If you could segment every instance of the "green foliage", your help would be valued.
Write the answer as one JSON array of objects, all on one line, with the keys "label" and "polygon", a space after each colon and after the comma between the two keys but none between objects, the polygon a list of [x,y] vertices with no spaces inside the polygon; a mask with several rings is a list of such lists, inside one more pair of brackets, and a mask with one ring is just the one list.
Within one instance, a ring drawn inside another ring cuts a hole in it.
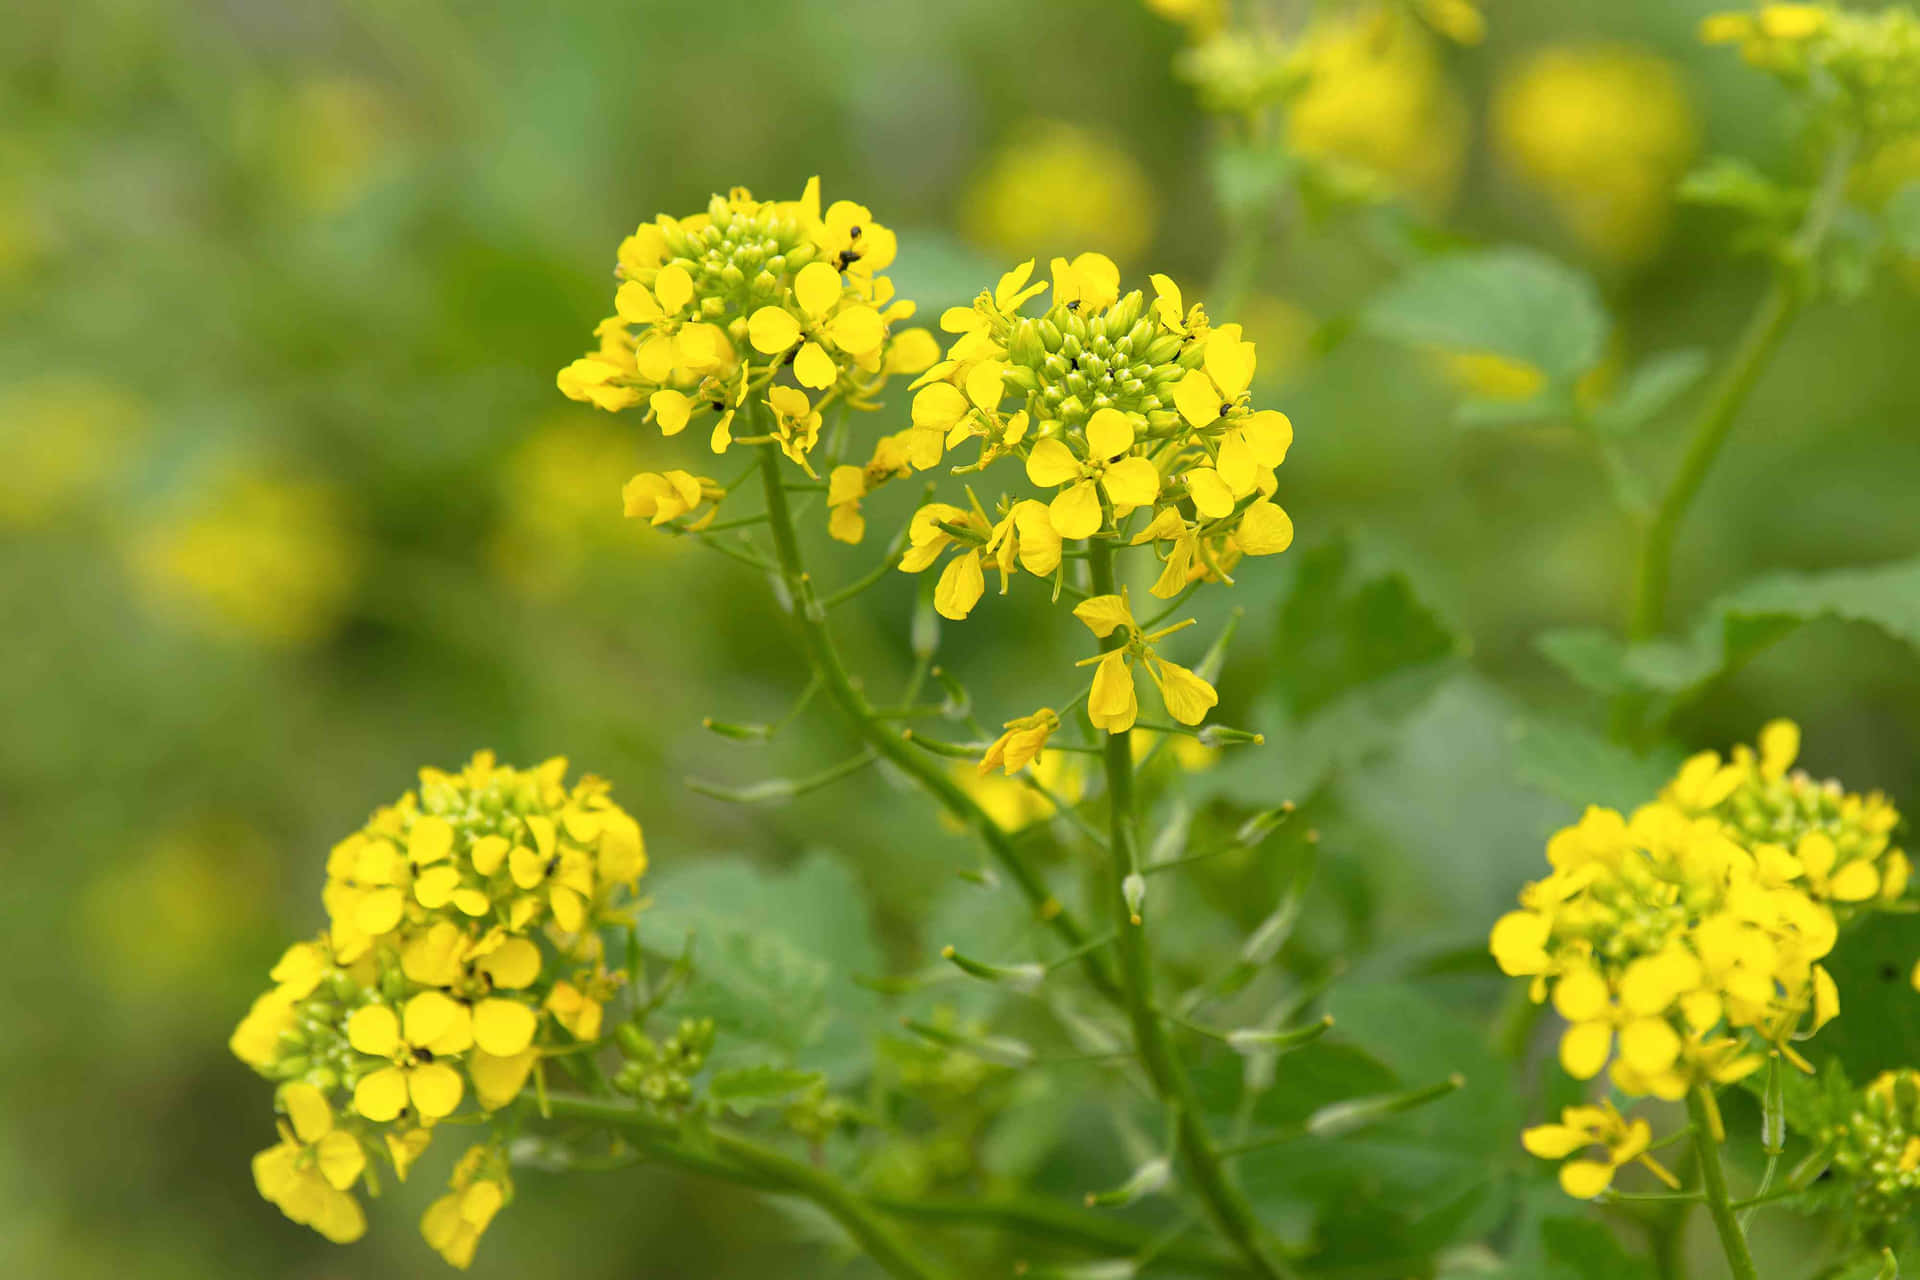
[{"label": "green foliage", "polygon": [[1502,356],[1537,368],[1557,387],[1565,388],[1600,361],[1611,325],[1594,284],[1581,274],[1537,252],[1517,249],[1493,249],[1443,256],[1406,274],[1370,303],[1363,315],[1364,326],[1377,336],[1419,346]]}]

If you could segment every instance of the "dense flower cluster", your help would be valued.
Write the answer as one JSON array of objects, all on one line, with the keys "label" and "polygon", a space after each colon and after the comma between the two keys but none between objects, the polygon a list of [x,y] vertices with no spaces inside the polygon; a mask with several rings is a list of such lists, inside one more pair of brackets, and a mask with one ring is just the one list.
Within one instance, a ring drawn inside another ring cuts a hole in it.
[{"label": "dense flower cluster", "polygon": [[1859,1095],[1855,1109],[1842,1121],[1827,1126],[1818,1141],[1833,1151],[1833,1169],[1843,1177],[1850,1210],[1864,1239],[1874,1245],[1896,1244],[1911,1236],[1920,1207],[1920,1071],[1909,1068],[1881,1074]]},{"label": "dense flower cluster", "polygon": [[1579,824],[1558,833],[1547,847],[1553,874],[1523,889],[1520,909],[1501,918],[1491,933],[1492,952],[1506,974],[1530,977],[1535,1001],[1549,998],[1569,1025],[1560,1043],[1560,1061],[1571,1076],[1585,1080],[1597,1075],[1612,1059],[1612,1081],[1624,1094],[1680,1098],[1694,1085],[1736,1081],[1761,1066],[1768,1046],[1799,1062],[1790,1041],[1818,1028],[1838,1013],[1838,991],[1818,961],[1832,949],[1838,931],[1832,910],[1809,894],[1791,867],[1743,848],[1713,818],[1695,818],[1669,804],[1653,804],[1626,818],[1611,810],[1591,808]]},{"label": "dense flower cluster", "polygon": [[[947,617],[964,618],[983,593],[982,557],[1000,569],[1003,588],[1015,564],[1040,577],[1061,572],[1063,541],[1112,536],[1162,546],[1166,567],[1153,593],[1171,598],[1194,580],[1222,580],[1240,556],[1279,553],[1292,542],[1292,522],[1271,499],[1293,432],[1284,413],[1252,409],[1248,397],[1257,355],[1236,323],[1212,327],[1201,307],[1186,308],[1177,284],[1154,275],[1152,304],[1137,290],[1120,295],[1118,269],[1100,254],[1052,261],[1053,306],[1039,316],[1022,315],[1023,306],[1048,286],[1032,280],[1032,261],[1008,273],[969,307],[951,308],[940,323],[957,337],[945,357],[917,380],[907,460],[925,470],[968,441],[978,442],[978,458],[958,470],[979,471],[1006,456],[1022,458],[1028,480],[1046,499],[1005,500],[996,516],[945,505],[921,509],[908,536],[912,547],[902,568],[923,571],[950,549],[959,553],[944,572],[936,602]],[[1136,510],[1153,514],[1136,532],[1127,520]]]},{"label": "dense flower cluster", "polygon": [[1709,16],[1702,22],[1701,37],[1711,44],[1737,44],[1745,61],[1809,92],[1819,109],[1841,127],[1857,131],[1870,146],[1894,140],[1920,129],[1920,17],[1908,6],[1892,6],[1872,12],[1843,9],[1829,4],[1777,3]]},{"label": "dense flower cluster", "polygon": [[[401,1179],[429,1144],[436,1126],[470,1102],[477,1118],[513,1103],[546,1053],[599,1039],[603,1007],[628,976],[607,966],[600,927],[628,921],[628,897],[647,865],[641,829],[609,796],[607,783],[589,776],[568,787],[561,758],[525,771],[499,765],[484,751],[457,773],[423,769],[419,785],[331,850],[323,898],[330,926],[315,939],[290,946],[270,973],[275,986],[258,998],[229,1041],[234,1054],[278,1085],[281,1141],[255,1158],[255,1180],[263,1196],[333,1241],[354,1240],[366,1225],[353,1188],[378,1192],[374,1161],[385,1161]],[[466,1266],[481,1231],[512,1192],[498,1145],[482,1142],[459,1163],[450,1194],[430,1208],[421,1226],[429,1242],[455,1265]]]},{"label": "dense flower cluster", "polygon": [[1757,748],[1736,746],[1727,760],[1711,750],[1689,758],[1662,797],[1692,815],[1716,817],[1733,837],[1765,863],[1780,869],[1814,900],[1829,904],[1839,913],[1901,898],[1910,884],[1910,860],[1891,840],[1902,816],[1882,793],[1848,793],[1837,780],[1818,781],[1794,766],[1800,750],[1801,731],[1789,720],[1771,722],[1760,733]]},{"label": "dense flower cluster", "polygon": [[[883,273],[896,254],[896,238],[862,205],[840,200],[822,210],[817,178],[796,201],[762,202],[741,188],[713,198],[705,212],[682,218],[663,215],[641,226],[619,247],[614,315],[597,325],[598,349],[569,364],[556,379],[562,393],[611,412],[642,405],[667,436],[712,417],[709,447],[721,454],[732,444],[735,415],[755,397],[773,411],[781,448],[803,468],[817,440],[821,408],[831,402],[867,409],[889,373],[917,373],[933,361],[938,348],[925,330],[894,331],[914,310],[912,302],[894,299],[892,283]],[[774,383],[789,369],[794,385]]]}]

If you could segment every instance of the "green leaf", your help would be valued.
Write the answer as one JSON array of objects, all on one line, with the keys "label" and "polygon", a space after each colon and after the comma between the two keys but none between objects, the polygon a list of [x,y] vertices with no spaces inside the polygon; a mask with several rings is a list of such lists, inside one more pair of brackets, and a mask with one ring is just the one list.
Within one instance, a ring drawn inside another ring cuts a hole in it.
[{"label": "green leaf", "polygon": [[739,1115],[746,1115],[762,1108],[785,1101],[793,1095],[825,1081],[823,1073],[764,1065],[717,1072],[707,1084],[706,1094],[713,1102],[726,1106]]},{"label": "green leaf", "polygon": [[1421,596],[1406,573],[1338,537],[1288,557],[1263,711],[1256,719],[1269,740],[1262,750],[1241,752],[1207,776],[1202,785],[1259,805],[1273,802],[1271,778],[1286,778],[1289,799],[1303,800],[1335,773],[1390,743],[1400,724],[1420,709],[1457,665],[1468,646],[1464,638]]},{"label": "green leaf", "polygon": [[1593,416],[1595,423],[1604,430],[1618,434],[1630,433],[1650,423],[1695,385],[1706,372],[1710,363],[1707,354],[1699,349],[1682,349],[1655,355],[1638,366],[1619,389]]},{"label": "green leaf", "polygon": [[1577,806],[1600,805],[1625,812],[1653,800],[1680,765],[1684,756],[1668,747],[1642,757],[1579,725],[1528,720],[1516,725],[1514,735],[1516,774],[1522,782]]},{"label": "green leaf", "polygon": [[690,934],[694,940],[693,975],[673,1009],[684,1017],[712,1016],[719,1030],[713,1059],[718,1069],[775,1063],[823,1070],[836,1077],[858,1070],[869,1025],[877,1013],[876,997],[853,982],[854,975],[877,972],[881,959],[859,883],[846,865],[823,853],[813,853],[786,871],[771,871],[741,858],[717,858],[683,864],[650,881],[653,905],[640,916],[641,943],[654,954],[678,954]]},{"label": "green leaf", "polygon": [[1628,692],[1664,697],[1668,709],[1693,697],[1706,685],[1739,666],[1805,623],[1829,619],[1870,625],[1920,650],[1920,558],[1869,568],[1773,574],[1754,581],[1712,602],[1690,636],[1683,641],[1657,641],[1628,648],[1605,632],[1583,629],[1549,632],[1538,640],[1540,650],[1584,687],[1606,696]]},{"label": "green leaf", "polygon": [[1885,208],[1885,217],[1888,241],[1900,255],[1911,258],[1920,258],[1920,179],[1907,183],[1890,198]]},{"label": "green leaf", "polygon": [[1539,368],[1553,383],[1568,384],[1595,365],[1602,356],[1611,324],[1591,279],[1540,253],[1526,249],[1504,248],[1447,255],[1414,269],[1379,296],[1363,311],[1362,324],[1373,335],[1401,342],[1459,352],[1496,354]]},{"label": "green leaf", "polygon": [[1656,1274],[1650,1262],[1629,1254],[1614,1234],[1601,1222],[1587,1218],[1555,1217],[1541,1222],[1540,1235],[1550,1266],[1549,1276],[1556,1280],[1649,1280]]},{"label": "green leaf", "polygon": [[1832,975],[1841,995],[1841,1016],[1823,1028],[1804,1051],[1841,1063],[1850,1078],[1863,1084],[1884,1071],[1920,1063],[1920,996],[1911,981],[1920,952],[1920,917],[1908,914],[1873,914],[1845,928],[1833,951],[1822,962]]}]

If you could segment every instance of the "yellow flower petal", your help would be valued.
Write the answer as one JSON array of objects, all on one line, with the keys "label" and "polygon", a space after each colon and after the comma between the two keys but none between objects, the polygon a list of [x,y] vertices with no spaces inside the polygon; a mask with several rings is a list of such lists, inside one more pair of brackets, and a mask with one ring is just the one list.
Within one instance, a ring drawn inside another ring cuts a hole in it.
[{"label": "yellow flower petal", "polygon": [[1293,425],[1287,415],[1274,410],[1263,410],[1250,415],[1240,422],[1240,428],[1260,465],[1270,468],[1278,467],[1284,462],[1294,437]]},{"label": "yellow flower petal", "polygon": [[1101,528],[1102,512],[1098,493],[1092,481],[1083,480],[1063,490],[1049,505],[1049,513],[1054,529],[1064,539],[1083,539],[1091,536]]},{"label": "yellow flower petal", "polygon": [[802,269],[795,278],[793,287],[796,299],[807,314],[816,319],[826,315],[842,297],[843,283],[839,272],[828,262],[814,261]]},{"label": "yellow flower petal", "polygon": [[1209,519],[1224,518],[1232,513],[1236,502],[1231,489],[1212,467],[1199,467],[1186,472],[1184,478],[1197,513]]},{"label": "yellow flower petal", "polygon": [[406,1105],[408,1096],[407,1073],[396,1067],[386,1067],[361,1079],[354,1089],[354,1108],[362,1116],[377,1123],[394,1120]]},{"label": "yellow flower petal", "polygon": [[1195,428],[1208,427],[1219,418],[1224,407],[1221,395],[1207,374],[1198,369],[1187,373],[1174,388],[1174,402],[1183,417]]},{"label": "yellow flower petal", "polygon": [[1225,325],[1212,333],[1208,339],[1203,359],[1205,369],[1226,401],[1234,400],[1248,389],[1256,366],[1255,344],[1241,340],[1239,325]]},{"label": "yellow flower petal", "polygon": [[1126,661],[1124,651],[1116,650],[1105,655],[1097,666],[1087,704],[1089,717],[1096,728],[1103,728],[1114,734],[1126,732],[1131,728],[1137,716],[1137,698],[1132,673]]},{"label": "yellow flower petal", "polygon": [[458,1071],[445,1063],[435,1062],[416,1067],[406,1073],[407,1089],[415,1107],[424,1119],[439,1119],[451,1114],[458,1106],[464,1091],[464,1083]]},{"label": "yellow flower petal", "polygon": [[885,339],[886,333],[885,323],[871,306],[858,305],[845,308],[834,316],[827,324],[827,334],[838,347],[857,357],[868,356],[878,351]]},{"label": "yellow flower petal", "polygon": [[496,1057],[480,1050],[470,1056],[466,1064],[479,1103],[484,1110],[497,1110],[511,1103],[520,1093],[538,1055],[539,1051],[529,1048],[510,1057]]},{"label": "yellow flower petal", "polygon": [[691,276],[685,269],[673,264],[668,264],[660,269],[654,282],[654,294],[663,310],[670,315],[677,314],[691,301],[694,293],[694,286]]},{"label": "yellow flower petal", "polygon": [[408,858],[415,867],[423,866],[445,859],[450,855],[454,839],[454,831],[450,824],[438,816],[423,816],[415,821],[408,837]]},{"label": "yellow flower petal", "polygon": [[304,1082],[294,1082],[284,1086],[281,1091],[281,1100],[296,1135],[302,1143],[311,1144],[317,1142],[333,1128],[333,1116],[324,1094],[314,1085]]},{"label": "yellow flower petal", "polygon": [[1190,670],[1177,664],[1156,659],[1161,694],[1168,713],[1179,723],[1191,726],[1200,724],[1218,701],[1218,694],[1209,683]]},{"label": "yellow flower petal", "polygon": [[1125,413],[1109,407],[1096,410],[1086,424],[1086,436],[1090,456],[1097,461],[1106,461],[1120,457],[1131,449],[1135,440],[1135,432],[1131,421]]},{"label": "yellow flower petal", "polygon": [[832,386],[838,377],[838,367],[826,349],[818,343],[810,341],[803,344],[793,363],[794,376],[802,385],[815,390],[823,390]]},{"label": "yellow flower petal", "polygon": [[985,583],[979,551],[971,551],[950,560],[937,583],[934,598],[936,610],[940,615],[952,620],[964,620],[984,593]]},{"label": "yellow flower petal", "polygon": [[1235,534],[1235,540],[1245,554],[1258,556],[1283,552],[1289,548],[1294,538],[1294,525],[1287,513],[1277,505],[1268,501],[1259,501],[1250,505],[1243,514]]},{"label": "yellow flower petal", "polygon": [[1587,1080],[1597,1076],[1605,1063],[1611,1048],[1612,1030],[1608,1023],[1598,1021],[1572,1025],[1564,1034],[1560,1043],[1560,1058],[1563,1068],[1576,1079]]},{"label": "yellow flower petal", "polygon": [[1610,1164],[1589,1160],[1574,1160],[1563,1165],[1559,1177],[1560,1185],[1567,1195],[1577,1199],[1594,1199],[1610,1186],[1614,1171]]},{"label": "yellow flower petal", "polygon": [[1153,502],[1160,490],[1160,477],[1153,463],[1145,457],[1130,457],[1108,467],[1102,476],[1101,483],[1111,503],[1117,507],[1127,508],[1144,506]]},{"label": "yellow flower petal", "polygon": [[649,405],[664,435],[671,436],[677,434],[686,427],[689,422],[694,402],[684,393],[669,388],[654,392],[649,398]]},{"label": "yellow flower petal", "polygon": [[912,420],[915,426],[937,428],[943,431],[951,427],[970,411],[969,403],[958,387],[946,382],[935,382],[921,389],[916,395],[912,405]]},{"label": "yellow flower petal", "polygon": [[1046,439],[1036,443],[1026,461],[1026,473],[1029,481],[1039,487],[1049,488],[1067,484],[1082,476],[1082,467],[1066,444],[1056,439]]},{"label": "yellow flower petal", "polygon": [[1521,1137],[1523,1148],[1536,1157],[1552,1160],[1563,1159],[1593,1140],[1584,1130],[1563,1124],[1548,1124],[1523,1130]]},{"label": "yellow flower petal", "polygon": [[756,310],[748,321],[748,339],[755,350],[768,355],[781,354],[788,350],[799,340],[801,333],[799,322],[782,307],[770,305]]},{"label": "yellow flower petal", "polygon": [[1629,1022],[1620,1032],[1620,1047],[1622,1059],[1636,1072],[1650,1076],[1663,1073],[1673,1066],[1682,1048],[1681,1037],[1664,1018],[1644,1017]]},{"label": "yellow flower petal", "polygon": [[368,1005],[354,1012],[347,1022],[348,1043],[358,1052],[379,1057],[391,1057],[400,1045],[400,1021],[392,1008],[384,1005]]},{"label": "yellow flower petal", "polygon": [[449,1031],[464,1012],[460,1005],[443,993],[436,991],[426,991],[413,996],[404,1007],[402,1014],[405,1040],[413,1046],[424,1046],[438,1039]]},{"label": "yellow flower petal", "polygon": [[532,1009],[514,1001],[490,997],[479,1002],[473,1009],[473,1033],[475,1046],[486,1053],[499,1057],[510,1057],[518,1054],[530,1045],[538,1025],[537,1016]]},{"label": "yellow flower petal", "polygon": [[1126,599],[1117,593],[1090,597],[1079,603],[1073,610],[1074,616],[1088,626],[1096,637],[1105,639],[1118,627],[1132,628],[1135,623]]}]

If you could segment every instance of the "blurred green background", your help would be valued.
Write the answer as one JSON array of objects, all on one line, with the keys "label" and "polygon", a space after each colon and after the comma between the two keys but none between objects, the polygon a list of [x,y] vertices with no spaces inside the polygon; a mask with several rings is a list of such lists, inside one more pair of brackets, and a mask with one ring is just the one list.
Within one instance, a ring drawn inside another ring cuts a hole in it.
[{"label": "blurred green background", "polygon": [[[552,381],[609,307],[613,246],[639,220],[737,184],[788,197],[813,173],[900,232],[899,289],[931,316],[1027,255],[1091,247],[1202,290],[1219,254],[1204,116],[1170,70],[1177,30],[1123,0],[722,0],[625,6],[29,0],[9,7],[0,52],[0,839],[6,853],[5,979],[0,979],[0,1274],[24,1277],[348,1276],[438,1268],[412,1226],[441,1169],[371,1210],[368,1240],[341,1251],[285,1220],[253,1193],[247,1159],[271,1140],[269,1089],[226,1053],[225,1038],[285,941],[315,928],[324,851],[429,763],[452,766],[483,745],[524,764],[556,753],[608,778],[646,827],[657,871],[727,852],[784,864],[824,841],[852,864],[896,966],[926,962],[925,915],[972,855],[910,794],[869,777],[785,809],[744,811],[690,793],[686,775],[746,781],[810,762],[840,739],[825,721],[762,749],[702,734],[699,718],[769,719],[805,678],[759,583],[719,557],[621,521],[617,487],[631,471],[696,456],[559,396]],[[1308,546],[1339,529],[1400,566],[1474,646],[1396,744],[1353,777],[1321,843],[1339,893],[1368,905],[1345,941],[1359,970],[1421,946],[1474,945],[1571,807],[1512,782],[1513,724],[1577,705],[1575,690],[1531,648],[1540,628],[1617,618],[1632,547],[1574,433],[1462,431],[1449,420],[1455,382],[1511,375],[1340,336],[1344,320],[1408,258],[1410,225],[1542,246],[1595,272],[1621,320],[1623,357],[1682,345],[1723,349],[1760,287],[1714,215],[1669,207],[1672,182],[1709,150],[1803,177],[1784,100],[1771,83],[1693,39],[1705,0],[1493,0],[1487,43],[1464,51],[1420,38],[1383,66],[1348,48],[1296,141],[1370,172],[1406,201],[1327,224],[1281,224],[1244,319],[1261,347],[1263,395],[1297,423],[1280,495]],[[1916,282],[1893,278],[1851,308],[1815,311],[1768,375],[1683,535],[1673,617],[1762,570],[1874,562],[1920,552]],[[646,1277],[832,1274],[837,1255],[765,1202],[662,1171],[525,1178],[474,1273]],[[1912,801],[1920,787],[1920,669],[1875,632],[1810,627],[1719,687],[1681,722],[1690,744],[1725,745],[1781,714],[1806,725],[1810,767]],[[1038,635],[1011,662],[990,662],[950,627],[951,658],[993,721],[1023,710],[1022,680],[1059,671],[1076,637]],[[876,682],[903,668],[915,583],[902,580],[843,624]],[[1244,649],[1266,652],[1283,574],[1269,561],[1240,574]],[[1282,753],[1236,766],[1276,801],[1304,788]],[[1253,664],[1230,667],[1224,694],[1254,726]],[[1677,432],[1650,437],[1648,461],[1670,466]],[[830,562],[844,576],[877,555],[874,543]],[[1041,616],[989,599],[1009,627]]]}]

